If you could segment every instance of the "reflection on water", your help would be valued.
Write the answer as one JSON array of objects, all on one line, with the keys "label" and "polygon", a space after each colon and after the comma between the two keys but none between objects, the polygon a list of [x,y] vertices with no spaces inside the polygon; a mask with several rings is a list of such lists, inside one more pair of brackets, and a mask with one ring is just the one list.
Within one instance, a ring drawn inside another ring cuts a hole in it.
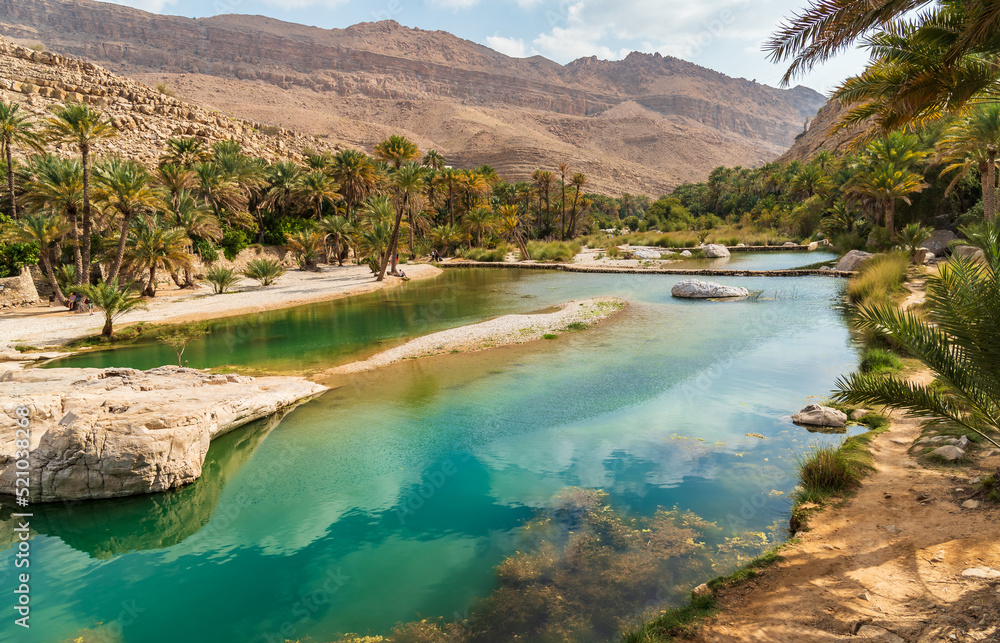
[{"label": "reflection on water", "polygon": [[[605,492],[608,505],[623,516],[650,522],[662,506],[692,512],[718,525],[720,538],[760,531],[787,516],[795,455],[811,444],[839,440],[838,436],[814,435],[790,423],[789,415],[832,387],[837,376],[853,367],[855,356],[838,310],[840,281],[797,277],[780,283],[796,296],[722,304],[673,300],[669,294],[676,277],[496,272],[484,284],[481,273],[452,273],[443,284],[428,284],[433,298],[411,291],[401,300],[370,300],[368,314],[393,333],[407,333],[407,326],[390,323],[402,305],[417,317],[447,326],[463,316],[477,319],[520,307],[536,309],[573,298],[617,293],[635,302],[621,317],[584,332],[563,334],[557,340],[472,355],[448,355],[405,363],[333,383],[337,388],[295,409],[263,440],[239,431],[213,444],[209,455],[219,463],[188,491],[196,510],[158,495],[110,504],[85,504],[40,520],[31,550],[39,564],[32,588],[38,625],[25,641],[58,641],[114,619],[131,599],[145,611],[121,630],[125,642],[331,640],[346,632],[381,634],[420,617],[460,617],[499,587],[495,568],[517,552],[529,552],[522,527],[551,507],[552,498],[568,487]],[[337,338],[301,335],[303,345],[323,345],[306,359],[322,362]],[[773,280],[720,277],[723,283],[772,290]],[[296,313],[319,329],[329,308]],[[707,558],[690,551],[684,564],[703,571]],[[275,324],[258,330],[292,340]],[[567,537],[555,533],[544,540],[565,546]],[[10,566],[10,549],[0,552],[0,566]]]}]

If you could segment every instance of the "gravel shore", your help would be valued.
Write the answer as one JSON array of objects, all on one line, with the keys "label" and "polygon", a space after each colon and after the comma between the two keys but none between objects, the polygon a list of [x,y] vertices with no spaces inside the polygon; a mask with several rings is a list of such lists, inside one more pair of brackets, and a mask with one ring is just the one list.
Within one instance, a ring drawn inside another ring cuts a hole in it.
[{"label": "gravel shore", "polygon": [[[403,280],[387,275],[383,282],[376,282],[368,266],[322,266],[318,272],[290,271],[271,286],[261,287],[254,281],[242,278],[232,293],[213,295],[209,286],[203,286],[194,290],[163,289],[156,298],[147,299],[148,309],[129,313],[116,321],[116,329],[138,322],[171,323],[190,322],[266,311],[365,293],[401,284]],[[0,315],[0,360],[4,353],[11,353],[15,345],[27,345],[42,348],[59,346],[74,340],[99,334],[104,323],[99,310],[93,315],[71,313],[61,306],[15,309]],[[432,278],[442,273],[440,269],[427,264],[409,264],[402,267],[412,280]]]},{"label": "gravel shore", "polygon": [[571,324],[592,325],[617,313],[626,306],[623,300],[605,297],[569,302],[560,305],[559,310],[549,313],[508,315],[479,323],[443,331],[420,337],[361,361],[350,363],[322,372],[323,377],[368,371],[400,361],[454,352],[471,352],[506,345],[519,344],[540,339],[547,334],[566,331]]}]

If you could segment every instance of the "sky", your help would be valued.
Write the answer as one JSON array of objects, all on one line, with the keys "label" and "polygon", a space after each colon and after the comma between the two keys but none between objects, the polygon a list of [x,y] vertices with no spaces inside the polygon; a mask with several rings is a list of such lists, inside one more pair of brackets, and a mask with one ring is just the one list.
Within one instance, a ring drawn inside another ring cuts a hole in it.
[{"label": "sky", "polygon": [[[447,31],[514,57],[540,55],[563,64],[588,55],[617,61],[632,51],[670,55],[731,75],[777,86],[785,69],[769,61],[761,49],[761,44],[781,20],[806,6],[806,0],[106,0],[148,11],[191,17],[204,17],[228,13],[257,14],[323,28],[340,28],[361,22],[393,19],[406,26]],[[863,52],[853,50],[793,81],[827,93],[845,78],[861,71],[867,58]]]}]

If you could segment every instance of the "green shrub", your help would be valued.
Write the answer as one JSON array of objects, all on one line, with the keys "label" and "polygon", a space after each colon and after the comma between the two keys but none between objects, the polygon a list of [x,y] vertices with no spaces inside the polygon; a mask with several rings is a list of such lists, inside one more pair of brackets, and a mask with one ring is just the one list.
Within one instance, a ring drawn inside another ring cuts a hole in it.
[{"label": "green shrub", "polygon": [[219,294],[225,293],[238,282],[238,278],[233,269],[217,266],[208,270],[206,278],[212,284],[214,293]]},{"label": "green shrub", "polygon": [[472,248],[463,250],[462,256],[467,259],[474,261],[489,262],[503,262],[505,255],[505,250],[501,248],[492,249],[482,248]]},{"label": "green shrub", "polygon": [[217,261],[219,258],[219,253],[209,240],[199,238],[194,241],[194,246],[197,253],[205,263],[211,263]]},{"label": "green shrub", "polygon": [[536,241],[532,241],[527,244],[527,249],[532,259],[541,262],[567,262],[573,259],[579,252],[581,247],[578,243],[574,242],[553,241],[548,243]]},{"label": "green shrub", "polygon": [[238,253],[250,245],[250,240],[245,231],[231,228],[224,232],[223,236],[219,244],[223,249],[224,254],[227,259],[231,261],[235,258]]},{"label": "green shrub", "polygon": [[616,246],[609,246],[607,249],[607,256],[612,259],[617,259],[622,257],[622,251]]},{"label": "green shrub", "polygon": [[550,340],[557,339],[559,335],[552,333],[547,333],[543,335],[543,339]]},{"label": "green shrub", "polygon": [[250,261],[247,266],[246,270],[242,273],[249,278],[258,281],[262,287],[271,285],[276,280],[280,277],[285,274],[286,270],[277,260],[262,258]]},{"label": "green shrub", "polygon": [[846,292],[849,300],[859,307],[894,303],[905,290],[903,286],[910,261],[906,254],[898,252],[889,252],[872,257],[863,263],[855,276],[851,278],[847,285]]},{"label": "green shrub", "polygon": [[13,244],[4,244],[0,245],[0,278],[20,275],[23,267],[37,264],[40,258],[39,250],[37,245],[33,243],[15,243]]},{"label": "green shrub", "polygon": [[588,327],[586,323],[582,322],[571,322],[566,328],[570,331],[579,331],[586,330]]},{"label": "green shrub", "polygon": [[802,487],[805,493],[812,495],[829,495],[839,493],[854,488],[860,481],[849,459],[843,454],[839,448],[831,446],[819,446],[814,449],[800,465],[800,479]]},{"label": "green shrub", "polygon": [[894,353],[885,349],[873,347],[869,347],[863,351],[859,367],[860,372],[866,374],[870,373],[885,374],[897,372],[903,368],[903,364],[900,358]]}]

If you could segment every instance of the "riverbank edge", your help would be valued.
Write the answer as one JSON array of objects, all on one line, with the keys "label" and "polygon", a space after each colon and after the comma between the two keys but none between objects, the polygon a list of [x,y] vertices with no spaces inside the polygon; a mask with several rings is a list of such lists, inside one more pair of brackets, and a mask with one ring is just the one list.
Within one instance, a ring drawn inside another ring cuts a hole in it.
[{"label": "riverbank edge", "polygon": [[791,270],[685,269],[653,268],[638,268],[583,266],[563,263],[483,262],[462,260],[436,263],[434,265],[440,268],[495,268],[541,270],[552,270],[582,273],[645,274],[757,277],[788,277],[821,276],[840,278],[849,278],[855,275],[854,271],[823,270],[817,269]]}]

